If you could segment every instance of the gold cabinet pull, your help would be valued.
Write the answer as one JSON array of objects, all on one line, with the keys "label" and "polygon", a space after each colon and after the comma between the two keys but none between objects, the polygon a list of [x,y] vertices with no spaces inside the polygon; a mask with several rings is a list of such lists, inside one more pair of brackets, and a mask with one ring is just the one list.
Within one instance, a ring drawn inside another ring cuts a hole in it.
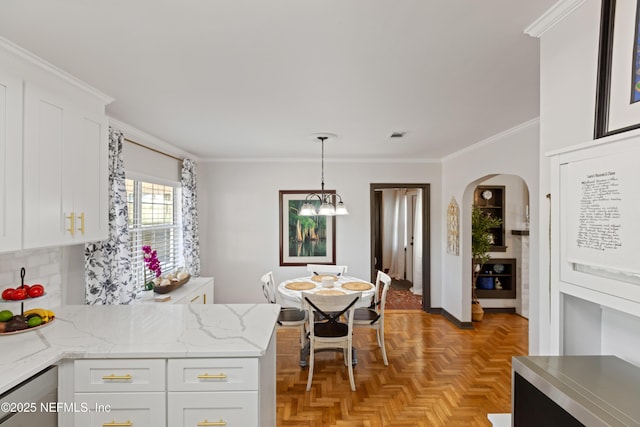
[{"label": "gold cabinet pull", "polygon": [[200,295],[198,295],[196,296],[190,300],[190,303],[192,303],[199,299],[200,297]]},{"label": "gold cabinet pull", "polygon": [[134,424],[129,420],[128,420],[125,422],[117,422],[114,420],[110,421],[112,422],[101,424],[105,427],[126,427],[131,426]]},{"label": "gold cabinet pull", "polygon": [[130,380],[133,378],[131,374],[120,375],[110,374],[112,375],[103,376],[102,379],[105,380]]},{"label": "gold cabinet pull", "polygon": [[218,374],[213,374],[211,375],[207,373],[196,376],[199,379],[226,379],[227,377],[226,375],[222,373]]},{"label": "gold cabinet pull", "polygon": [[221,421],[213,422],[209,422],[206,418],[204,421],[197,423],[197,426],[226,426],[227,424],[226,422],[221,419],[219,420]]},{"label": "gold cabinet pull", "polygon": [[75,234],[75,213],[71,212],[72,213],[65,218],[70,220],[70,227],[66,230],[70,232],[71,236],[74,236]]},{"label": "gold cabinet pull", "polygon": [[207,294],[205,294],[207,293],[203,294],[203,304],[207,304]]},{"label": "gold cabinet pull", "polygon": [[80,234],[84,235],[85,233],[85,215],[83,211],[82,213],[77,216],[80,220],[81,225],[79,226],[81,227],[77,229],[82,233]]}]

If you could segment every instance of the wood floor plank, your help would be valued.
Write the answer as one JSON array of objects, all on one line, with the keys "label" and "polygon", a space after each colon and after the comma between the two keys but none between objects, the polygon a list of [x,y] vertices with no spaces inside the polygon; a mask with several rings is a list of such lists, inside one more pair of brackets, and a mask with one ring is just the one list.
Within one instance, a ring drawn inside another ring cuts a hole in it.
[{"label": "wood floor plank", "polygon": [[440,315],[429,314],[416,310],[387,310],[385,328],[389,366],[384,366],[381,353],[376,344],[375,331],[358,329],[354,335],[354,344],[358,351],[358,364],[354,368],[356,392],[350,390],[348,374],[341,355],[329,352],[317,353],[312,388],[310,392],[305,392],[308,372],[307,368],[300,368],[298,363],[299,333],[291,329],[277,330],[277,425],[309,427],[348,426],[376,427],[387,426],[455,426],[491,426],[486,414],[511,412],[511,357],[528,353],[528,320],[513,314],[485,314],[483,321],[474,324],[474,330],[460,330]]}]

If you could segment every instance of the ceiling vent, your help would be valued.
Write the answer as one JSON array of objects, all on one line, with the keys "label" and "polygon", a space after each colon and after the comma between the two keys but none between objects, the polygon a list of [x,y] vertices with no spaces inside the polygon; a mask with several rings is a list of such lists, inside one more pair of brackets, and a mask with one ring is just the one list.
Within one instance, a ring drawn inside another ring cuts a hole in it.
[{"label": "ceiling vent", "polygon": [[406,134],[406,132],[402,131],[398,131],[391,133],[390,138],[391,139],[399,139],[403,138]]}]

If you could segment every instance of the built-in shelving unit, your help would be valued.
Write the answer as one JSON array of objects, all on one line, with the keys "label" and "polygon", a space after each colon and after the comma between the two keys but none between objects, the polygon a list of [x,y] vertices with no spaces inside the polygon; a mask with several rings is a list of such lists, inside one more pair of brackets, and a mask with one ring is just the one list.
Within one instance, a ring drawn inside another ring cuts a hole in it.
[{"label": "built-in shelving unit", "polygon": [[505,236],[505,186],[486,186],[480,185],[476,187],[474,195],[474,204],[484,212],[502,220],[502,224],[498,227],[491,230],[493,236],[494,242],[491,248],[491,252],[504,252],[507,250]]},{"label": "built-in shelving unit", "polygon": [[492,258],[482,266],[476,284],[476,294],[478,298],[509,299],[516,299],[516,259],[512,258]]}]

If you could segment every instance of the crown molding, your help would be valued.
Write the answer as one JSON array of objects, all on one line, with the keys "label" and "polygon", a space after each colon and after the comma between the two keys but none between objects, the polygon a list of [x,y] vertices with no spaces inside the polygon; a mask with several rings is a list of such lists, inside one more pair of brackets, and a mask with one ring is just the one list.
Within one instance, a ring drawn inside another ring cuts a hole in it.
[{"label": "crown molding", "polygon": [[526,28],[525,28],[524,33],[535,38],[539,38],[546,32],[562,21],[566,17],[572,13],[576,9],[586,2],[586,0],[561,0],[549,9],[541,16]]},{"label": "crown molding", "polygon": [[512,135],[517,134],[531,127],[538,127],[540,122],[539,117],[535,118],[499,133],[481,141],[475,143],[451,154],[442,159],[443,163],[455,158],[491,144]]},{"label": "crown molding", "polygon": [[32,65],[37,67],[90,94],[98,98],[106,104],[110,104],[115,99],[109,96],[72,75],[30,52],[5,38],[0,37],[0,48],[27,62]]},{"label": "crown molding", "polygon": [[131,125],[109,116],[109,125],[124,133],[125,138],[127,138],[135,142],[175,157],[192,159],[196,161],[201,161],[198,157],[191,154],[166,141],[152,135],[134,127]]},{"label": "crown molding", "polygon": [[[406,158],[390,158],[386,159],[378,158],[337,158],[325,157],[325,161],[332,163],[363,164],[438,164],[442,162],[438,159],[418,158],[404,159]],[[303,162],[308,163],[320,163],[320,158],[301,158],[289,157],[245,158],[204,158],[200,160],[201,162],[216,163],[299,163]]]}]

